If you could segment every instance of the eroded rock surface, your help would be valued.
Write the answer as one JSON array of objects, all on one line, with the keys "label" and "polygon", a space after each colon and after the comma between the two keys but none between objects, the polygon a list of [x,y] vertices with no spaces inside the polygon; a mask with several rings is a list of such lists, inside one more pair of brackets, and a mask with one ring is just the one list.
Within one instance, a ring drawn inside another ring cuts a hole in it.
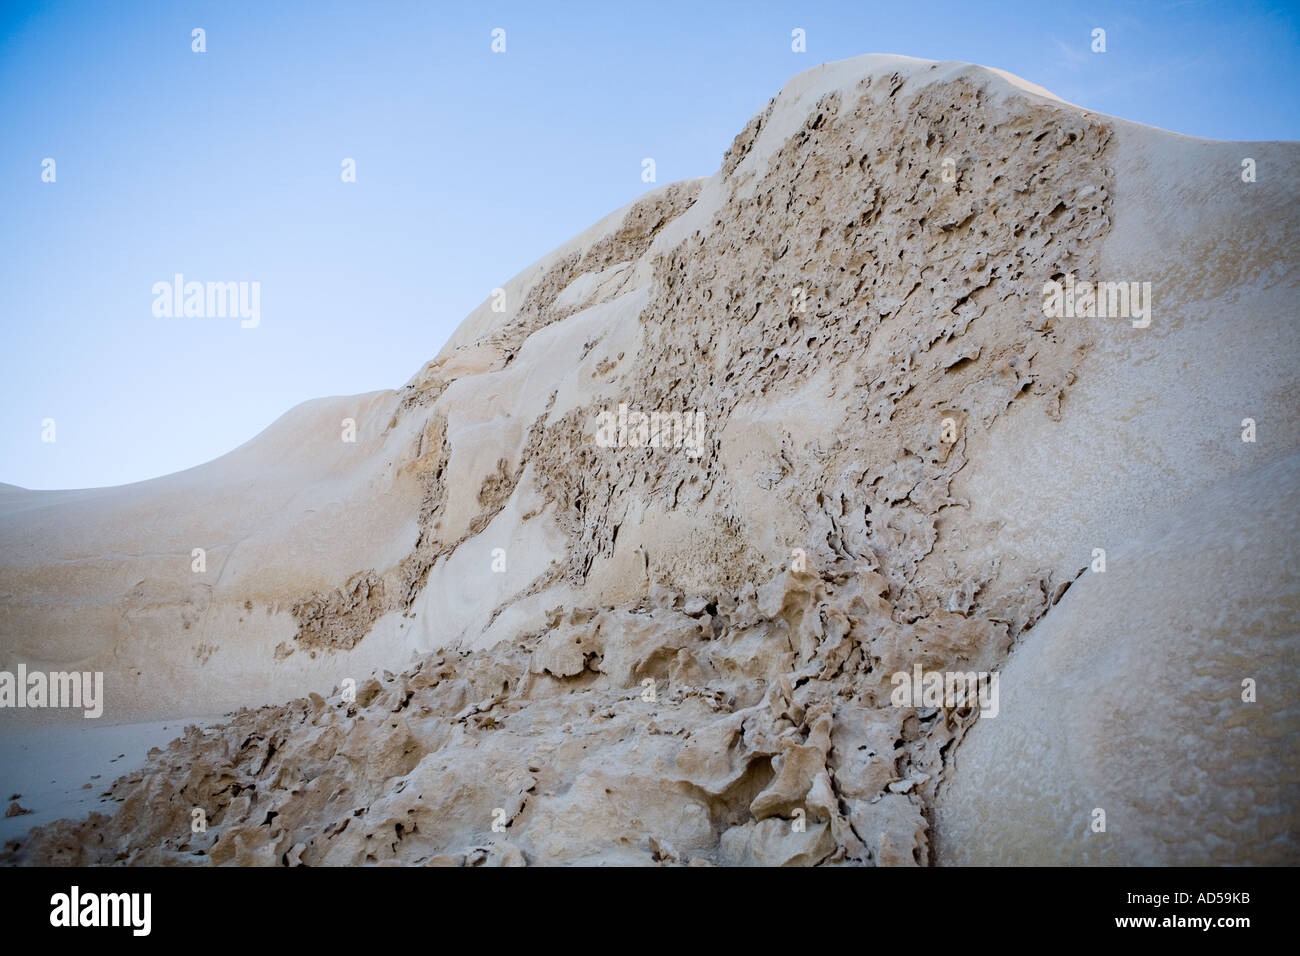
[{"label": "eroded rock surface", "polygon": [[[539,633],[505,647],[430,655],[406,671],[368,680],[354,690],[241,713],[217,729],[190,728],[141,773],[117,780],[109,790],[115,813],[42,828],[10,859],[75,864],[289,864],[586,862],[804,864],[846,862],[912,865],[929,861],[925,808],[944,772],[944,755],[976,717],[970,709],[914,711],[889,706],[886,674],[912,629],[895,621],[885,600],[889,585],[878,572],[844,563],[822,574],[787,570],[757,591],[707,604],[662,588],[635,606],[553,612]],[[964,668],[982,668],[1005,653],[1005,627],[970,628],[957,614],[934,619],[927,661]],[[206,830],[192,832],[194,809],[202,809]]]},{"label": "eroded rock surface", "polygon": [[[195,729],[107,791],[112,813],[43,827],[6,848],[8,862],[505,865],[567,863],[823,865],[1092,859],[1068,839],[1091,781],[1122,779],[1129,814],[1158,815],[1190,710],[1142,708],[1146,749],[1098,746],[1084,768],[1069,743],[1075,727],[1101,733],[1085,699],[981,719],[973,706],[894,706],[890,676],[900,671],[999,672],[1023,682],[1004,704],[1046,692],[1039,635],[1083,600],[1095,547],[1119,549],[1132,529],[1215,484],[1246,482],[1300,447],[1292,358],[1297,351],[1295,264],[1224,280],[1179,270],[1182,242],[1209,220],[1226,235],[1255,224],[1254,248],[1284,258],[1297,239],[1297,178],[1288,172],[1249,195],[1206,198],[1202,223],[1168,199],[1219,183],[1239,145],[1194,142],[1083,111],[992,70],[870,56],[801,73],[738,135],[714,177],[655,189],[505,284],[503,313],[487,301],[403,390],[368,397],[355,459],[332,458],[318,467],[347,507],[311,511],[325,545],[251,529],[238,543],[278,570],[262,614],[245,614],[250,568],[196,594],[186,576],[121,595],[107,584],[81,615],[42,615],[61,593],[42,566],[12,572],[43,595],[14,611],[49,646],[79,652],[74,624],[151,594],[151,645],[131,631],[98,659],[129,659],[117,692],[148,709],[157,673],[195,695],[194,714],[252,702],[223,727]],[[1226,862],[1218,844],[1189,836],[1215,814],[1237,813],[1238,858],[1295,859],[1295,782],[1270,789],[1270,827],[1253,840],[1242,794],[1260,786],[1296,729],[1292,691],[1238,776],[1198,780],[1184,818],[1157,832],[1129,822],[1134,841],[1105,860]],[[1042,285],[1065,276],[1155,283],[1154,323],[1045,317]],[[602,446],[599,416],[618,408],[703,417],[700,448]],[[991,772],[999,754],[1041,746],[1033,792],[1051,796],[1047,822],[1017,830],[1020,815],[1001,812],[1019,782]],[[1196,692],[1219,701],[1205,719],[1237,722],[1235,670],[1250,671],[1258,640]],[[1185,593],[1169,575],[1158,595],[1130,589],[1123,599],[1197,609],[1220,602],[1212,575]],[[1095,660],[1123,660],[1173,636],[1113,628],[1095,640]],[[1235,422],[1249,413],[1270,419],[1270,445],[1242,447]],[[1249,316],[1249,347],[1212,349],[1227,316]],[[1256,599],[1294,609],[1294,583],[1265,573]],[[1249,144],[1276,169],[1297,169],[1293,145]],[[1247,532],[1283,549],[1283,526],[1255,520]],[[1295,634],[1277,613],[1268,634],[1294,654]],[[181,633],[192,625],[203,638],[200,671]],[[1061,719],[1062,738],[1034,738],[1035,726]],[[1182,656],[1159,679],[1179,683]],[[1150,218],[1169,232],[1144,242]],[[215,666],[226,682],[199,682]]]}]

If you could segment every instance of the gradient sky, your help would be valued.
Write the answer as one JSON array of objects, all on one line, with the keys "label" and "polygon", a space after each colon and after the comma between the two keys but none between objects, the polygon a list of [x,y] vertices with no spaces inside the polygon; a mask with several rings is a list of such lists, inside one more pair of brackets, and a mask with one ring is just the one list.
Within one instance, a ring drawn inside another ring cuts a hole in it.
[{"label": "gradient sky", "polygon": [[[977,62],[1008,70],[1087,108],[1187,134],[1220,139],[1300,139],[1300,11],[1295,3],[860,2],[584,3],[223,3],[0,3],[0,481],[32,488],[89,487],[141,480],[200,464],[238,446],[302,400],[399,386],[440,349],[462,318],[508,278],[608,213],[653,187],[641,181],[641,158],[655,158],[659,183],[714,173],[732,139],[791,75],[821,63],[869,52]],[[261,282],[261,324],[244,330],[237,319],[154,318],[152,286],[178,272],[193,280]],[[1094,27],[1107,30],[1107,53],[1089,51]],[[355,157],[358,182],[342,183],[339,164]],[[194,27],[206,29],[207,53],[190,51]],[[490,52],[494,27],[506,29],[506,53]],[[806,30],[807,53],[791,52],[790,33]],[[45,157],[57,161],[57,182],[40,181]],[[57,441],[40,441],[45,418],[56,419]]]}]

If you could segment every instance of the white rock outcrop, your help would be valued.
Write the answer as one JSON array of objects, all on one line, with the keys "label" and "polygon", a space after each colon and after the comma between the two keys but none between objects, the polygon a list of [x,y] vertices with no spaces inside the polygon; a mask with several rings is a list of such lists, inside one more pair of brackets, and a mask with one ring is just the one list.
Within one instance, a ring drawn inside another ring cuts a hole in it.
[{"label": "white rock outcrop", "polygon": [[[1300,778],[1287,741],[1297,733],[1296,490],[1300,473],[1298,145],[1201,141],[1085,111],[998,70],[868,55],[800,73],[742,130],[713,177],[665,186],[614,213],[504,285],[504,313],[488,299],[403,389],[307,403],[238,450],[201,468],[119,489],[0,493],[0,665],[105,671],[108,719],[142,721],[244,708],[222,727],[196,727],[108,790],[107,815],[44,826],[7,846],[8,862],[509,865],[545,863],[711,864],[1156,863],[1297,862]],[[1149,318],[1045,315],[1043,289],[1050,282],[1149,283]],[[961,704],[895,706],[892,674],[999,673],[998,716]],[[1,711],[2,733],[66,713]],[[1237,175],[1246,155],[1262,172],[1253,184]],[[355,420],[356,442],[341,441],[342,419]]]}]

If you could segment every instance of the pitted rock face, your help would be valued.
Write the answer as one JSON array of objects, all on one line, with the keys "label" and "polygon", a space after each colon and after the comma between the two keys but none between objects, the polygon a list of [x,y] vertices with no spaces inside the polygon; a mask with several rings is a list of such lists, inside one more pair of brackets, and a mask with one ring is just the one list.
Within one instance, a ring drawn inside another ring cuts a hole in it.
[{"label": "pitted rock face", "polygon": [[[696,461],[678,455],[665,464],[659,449],[601,449],[590,443],[589,426],[600,406],[576,409],[547,429],[536,454],[539,480],[571,538],[570,569],[579,580],[597,556],[611,551],[632,499],[691,509],[713,531],[712,542],[695,542],[677,561],[651,555],[651,579],[693,590],[733,589],[773,574],[773,555],[756,552],[757,526],[782,511],[791,546],[814,547],[816,561],[845,555],[881,565],[896,600],[916,614],[946,602],[956,582],[941,581],[914,595],[915,566],[934,547],[937,514],[953,505],[948,482],[966,463],[963,435],[968,428],[988,429],[1013,400],[1028,401],[1055,417],[1091,340],[1088,326],[1045,319],[1041,307],[1044,278],[1093,267],[1089,243],[1107,231],[1111,174],[1105,165],[1109,126],[1055,104],[1025,104],[1013,113],[987,104],[981,89],[965,79],[900,95],[897,76],[882,76],[825,96],[764,167],[723,172],[725,196],[706,231],[691,235],[656,262],[650,300],[640,316],[645,344],[628,371],[623,391],[647,411],[702,411],[708,423],[708,453]],[[791,433],[771,464],[770,494],[754,497],[750,474],[729,467],[725,431],[815,386],[820,429],[835,439],[825,445]],[[943,159],[955,159],[955,182],[943,182]]]}]

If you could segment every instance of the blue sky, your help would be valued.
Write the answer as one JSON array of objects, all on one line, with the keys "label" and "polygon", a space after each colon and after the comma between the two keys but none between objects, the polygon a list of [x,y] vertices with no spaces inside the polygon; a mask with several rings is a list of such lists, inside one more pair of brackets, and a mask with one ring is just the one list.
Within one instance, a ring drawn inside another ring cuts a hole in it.
[{"label": "blue sky", "polygon": [[[89,487],[141,480],[200,464],[238,446],[303,399],[399,386],[440,349],[462,318],[505,280],[602,216],[653,187],[641,181],[641,159],[655,158],[658,183],[713,173],[732,139],[791,75],[820,63],[874,51],[984,63],[1020,75],[1088,108],[1196,136],[1226,139],[1300,139],[1300,12],[1295,4],[1238,2],[780,3],[245,3],[2,3],[0,22],[0,480],[33,488]],[[190,280],[260,282],[260,325],[245,330],[237,318],[156,318],[152,286],[178,273]],[[491,52],[491,30],[506,29],[506,53]],[[191,52],[191,30],[206,30],[206,53]],[[791,52],[790,33],[806,30],[807,53]],[[340,181],[343,158],[356,160],[356,183]],[[1106,53],[1089,50],[1096,27],[1106,29]],[[42,160],[55,159],[56,182],[42,182]],[[42,442],[42,421],[53,418],[56,442]]]}]

